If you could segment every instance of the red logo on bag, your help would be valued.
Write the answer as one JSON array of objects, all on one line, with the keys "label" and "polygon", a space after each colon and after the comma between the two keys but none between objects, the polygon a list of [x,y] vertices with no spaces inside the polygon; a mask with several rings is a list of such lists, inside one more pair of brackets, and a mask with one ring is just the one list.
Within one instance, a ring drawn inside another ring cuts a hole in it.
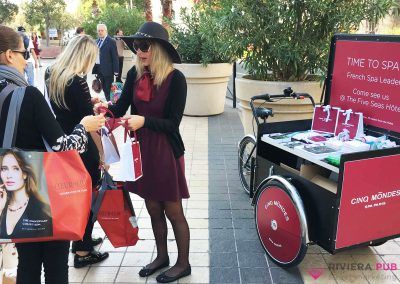
[{"label": "red logo on bag", "polygon": [[136,142],[132,143],[132,151],[134,167],[134,173],[135,179],[136,179],[140,178],[143,174],[142,169],[142,164],[141,155],[140,146],[139,142]]}]

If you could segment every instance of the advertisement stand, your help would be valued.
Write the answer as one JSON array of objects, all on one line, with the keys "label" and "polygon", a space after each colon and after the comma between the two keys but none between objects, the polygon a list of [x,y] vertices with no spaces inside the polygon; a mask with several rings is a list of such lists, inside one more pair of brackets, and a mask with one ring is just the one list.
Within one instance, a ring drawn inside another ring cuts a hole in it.
[{"label": "advertisement stand", "polygon": [[[400,215],[395,213],[400,210],[400,179],[397,172],[400,167],[400,147],[341,154],[340,165],[335,166],[295,148],[288,147],[269,138],[267,134],[311,130],[312,120],[299,120],[273,123],[262,123],[258,129],[257,150],[254,172],[251,177],[254,195],[256,225],[261,243],[272,261],[283,267],[295,266],[302,261],[310,244],[316,244],[332,254],[351,248],[380,244],[386,241],[400,236]],[[356,35],[337,34],[332,39],[326,90],[323,104],[350,110],[364,114],[364,131],[366,135],[377,137],[385,135],[400,146],[400,49],[400,36]]]}]

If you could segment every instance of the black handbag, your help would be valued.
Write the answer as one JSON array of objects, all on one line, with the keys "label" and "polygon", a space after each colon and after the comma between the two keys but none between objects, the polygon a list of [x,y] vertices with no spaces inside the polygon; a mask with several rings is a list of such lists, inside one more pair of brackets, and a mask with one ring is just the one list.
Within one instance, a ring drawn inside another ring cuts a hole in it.
[{"label": "black handbag", "polygon": [[92,81],[92,88],[96,93],[100,93],[102,90],[102,83],[96,74],[96,78]]}]

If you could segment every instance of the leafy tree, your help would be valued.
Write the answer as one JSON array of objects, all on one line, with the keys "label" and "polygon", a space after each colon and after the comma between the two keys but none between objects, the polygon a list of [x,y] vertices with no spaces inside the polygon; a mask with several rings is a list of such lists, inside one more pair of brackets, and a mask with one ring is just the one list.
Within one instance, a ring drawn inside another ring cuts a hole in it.
[{"label": "leafy tree", "polygon": [[167,19],[172,20],[173,13],[172,6],[172,0],[161,0],[162,9],[163,19],[163,24],[164,26],[168,26],[166,21],[165,20]]},{"label": "leafy tree", "polygon": [[46,45],[49,46],[49,29],[51,25],[57,26],[57,25],[62,19],[62,15],[64,14],[66,6],[64,0],[32,0],[31,2],[27,2],[25,8],[25,15],[27,22],[31,25],[44,25],[46,33]]},{"label": "leafy tree", "polygon": [[147,22],[148,21],[152,21],[152,17],[153,17],[152,13],[152,9],[151,0],[144,0],[144,9],[146,17]]},{"label": "leafy tree", "polygon": [[226,15],[219,18],[226,30],[230,31],[227,35],[232,44],[237,47],[237,56],[241,57],[252,78],[263,80],[269,79],[287,81],[301,81],[306,79],[311,70],[325,74],[331,37],[336,32],[355,32],[363,20],[376,22],[388,13],[394,1],[390,0],[267,0],[260,1],[247,0],[221,0],[220,8],[226,11]]},{"label": "leafy tree", "polygon": [[10,22],[15,17],[18,12],[18,6],[12,3],[9,3],[8,0],[0,0],[0,21],[1,25],[3,23]]},{"label": "leafy tree", "polygon": [[388,11],[392,8],[395,9],[399,7],[400,1],[396,0],[385,1],[377,0],[364,0],[369,2],[369,5],[366,5],[365,10],[366,8],[365,12],[368,28],[368,32],[372,34],[375,34],[379,20],[388,15]]},{"label": "leafy tree", "polygon": [[106,24],[110,35],[113,35],[117,28],[121,28],[126,35],[134,34],[142,23],[145,22],[144,13],[136,8],[132,9],[127,9],[118,5],[111,5],[105,7],[97,18],[91,15],[86,19],[82,25],[84,28],[86,33],[94,37],[97,37],[97,24],[102,23]]}]

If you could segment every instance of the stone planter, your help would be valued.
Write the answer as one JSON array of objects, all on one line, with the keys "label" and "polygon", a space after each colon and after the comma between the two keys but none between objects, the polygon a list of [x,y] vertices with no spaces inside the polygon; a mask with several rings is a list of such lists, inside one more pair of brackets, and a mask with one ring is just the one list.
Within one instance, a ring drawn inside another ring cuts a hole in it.
[{"label": "stone planter", "polygon": [[136,56],[133,52],[129,50],[124,50],[124,61],[122,73],[122,78],[125,79],[127,75],[127,72],[132,68],[134,64],[136,59]]},{"label": "stone planter", "polygon": [[[319,82],[302,81],[300,82],[283,82],[259,81],[242,78],[236,78],[236,93],[241,112],[241,118],[244,128],[245,134],[253,134],[253,129],[252,122],[253,118],[249,102],[252,96],[268,93],[269,94],[281,94],[285,88],[290,87],[296,92],[303,93],[308,93],[312,95],[316,103],[319,102],[322,91],[322,87]],[[269,117],[267,122],[273,122],[295,120],[308,119],[312,119],[313,109],[310,100],[306,99],[302,100],[285,99],[272,103],[264,103],[262,107],[272,108],[274,113],[274,117]],[[259,106],[262,101],[257,101],[255,105]],[[254,123],[254,131],[257,131],[255,121]]]},{"label": "stone planter", "polygon": [[184,112],[184,115],[193,116],[207,116],[221,114],[224,110],[226,91],[229,78],[232,74],[232,65],[227,63],[217,63],[215,64],[209,64],[205,67],[200,64],[174,64],[174,67],[179,70],[185,75],[188,87],[186,105]]}]

